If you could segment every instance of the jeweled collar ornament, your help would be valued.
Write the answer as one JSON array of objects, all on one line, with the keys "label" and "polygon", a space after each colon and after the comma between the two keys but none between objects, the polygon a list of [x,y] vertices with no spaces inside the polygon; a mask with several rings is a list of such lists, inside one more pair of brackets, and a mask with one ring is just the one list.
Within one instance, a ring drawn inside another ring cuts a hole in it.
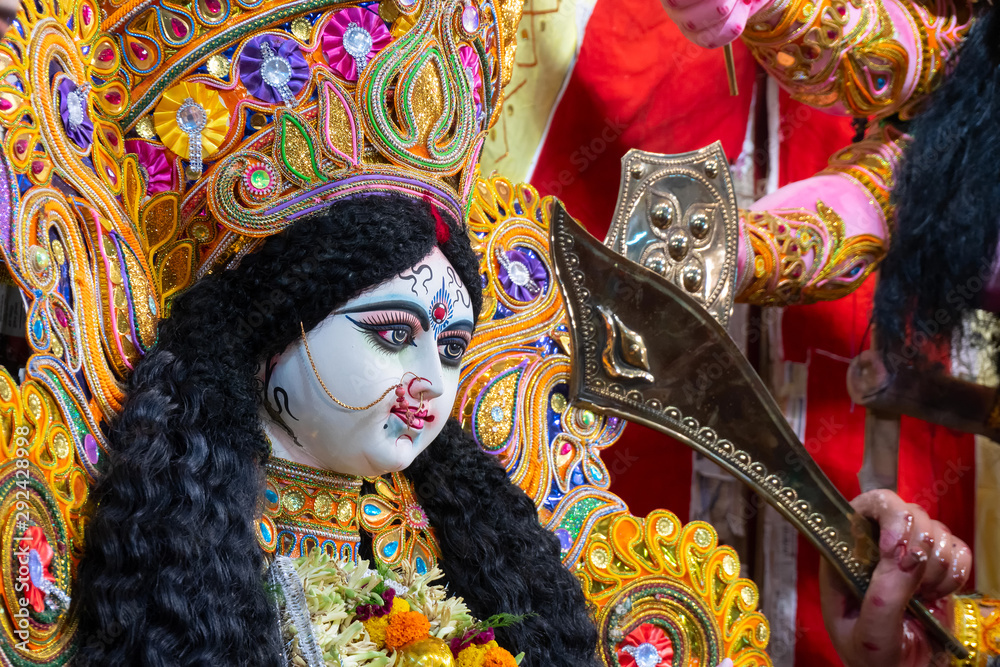
[{"label": "jeweled collar ornament", "polygon": [[406,563],[418,574],[424,574],[437,566],[440,550],[425,512],[416,500],[411,483],[400,473],[372,480],[374,493],[361,496],[362,478],[322,470],[280,459],[273,458],[268,462],[263,513],[257,524],[258,541],[268,553],[299,558],[318,548],[329,556],[346,560],[357,560],[361,528],[371,533],[374,558],[387,568],[402,569]]},{"label": "jeweled collar ornament", "polygon": [[320,470],[280,459],[273,458],[268,462],[263,515],[257,523],[258,539],[264,549],[278,555],[298,557],[317,547],[331,557],[353,560],[357,558],[357,549],[360,539],[357,509],[362,482],[361,478]]}]

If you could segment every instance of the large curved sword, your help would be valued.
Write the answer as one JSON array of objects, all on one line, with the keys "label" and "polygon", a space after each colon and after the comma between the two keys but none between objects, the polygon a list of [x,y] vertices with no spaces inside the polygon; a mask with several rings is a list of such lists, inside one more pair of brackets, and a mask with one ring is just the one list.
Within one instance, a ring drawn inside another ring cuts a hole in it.
[{"label": "large curved sword", "polygon": [[[761,380],[712,314],[682,287],[602,245],[557,205],[550,227],[550,251],[569,316],[574,353],[569,398],[581,405],[649,426],[679,440],[717,462],[767,500],[820,550],[860,598],[865,593],[878,556],[876,526],[856,513],[799,442]],[[967,657],[966,651],[924,606],[913,600],[909,608],[936,638],[956,656]]]}]

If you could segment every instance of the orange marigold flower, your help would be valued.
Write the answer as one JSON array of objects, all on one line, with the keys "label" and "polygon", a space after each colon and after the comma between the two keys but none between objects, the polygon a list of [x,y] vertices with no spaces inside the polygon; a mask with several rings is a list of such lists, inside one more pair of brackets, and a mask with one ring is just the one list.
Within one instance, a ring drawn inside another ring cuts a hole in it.
[{"label": "orange marigold flower", "polygon": [[390,616],[386,634],[386,649],[391,652],[411,642],[425,638],[429,635],[430,627],[428,619],[422,613],[411,611],[395,613]]},{"label": "orange marigold flower", "polygon": [[497,646],[489,649],[486,653],[483,663],[483,667],[517,667],[517,664],[512,654],[502,647]]}]

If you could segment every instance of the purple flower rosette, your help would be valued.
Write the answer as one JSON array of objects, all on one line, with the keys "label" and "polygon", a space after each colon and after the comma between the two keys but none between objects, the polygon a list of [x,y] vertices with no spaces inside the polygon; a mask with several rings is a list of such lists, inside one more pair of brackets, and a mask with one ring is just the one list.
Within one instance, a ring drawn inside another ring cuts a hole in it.
[{"label": "purple flower rosette", "polygon": [[368,62],[391,41],[391,34],[378,14],[360,7],[350,7],[334,13],[322,32],[321,39],[321,48],[332,70],[348,81],[358,81],[359,73],[355,59],[345,46],[344,38],[352,26],[367,33],[371,40],[371,47],[365,57]]},{"label": "purple flower rosette", "polygon": [[140,166],[147,176],[147,187],[146,194],[152,196],[159,193],[176,189],[174,175],[165,148],[159,145],[139,140],[127,140],[125,144],[127,152],[135,154]]},{"label": "purple flower rosette", "polygon": [[262,43],[266,42],[277,57],[282,58],[290,65],[291,77],[286,84],[293,95],[297,95],[308,82],[310,74],[309,67],[298,45],[292,40],[282,39],[272,35],[256,36],[246,43],[240,56],[239,65],[239,78],[251,95],[269,104],[282,104],[284,100],[276,89],[264,81],[261,74],[261,66],[264,60],[261,50]]},{"label": "purple flower rosette", "polygon": [[548,274],[542,262],[526,253],[516,250],[510,250],[505,253],[507,262],[500,262],[498,278],[506,294],[514,300],[524,302],[531,301],[545,292],[548,281]]},{"label": "purple flower rosette", "polygon": [[68,137],[78,146],[82,149],[86,149],[92,144],[94,126],[89,117],[86,103],[80,103],[80,96],[74,94],[79,88],[75,83],[67,78],[63,78],[58,87],[61,118]]}]

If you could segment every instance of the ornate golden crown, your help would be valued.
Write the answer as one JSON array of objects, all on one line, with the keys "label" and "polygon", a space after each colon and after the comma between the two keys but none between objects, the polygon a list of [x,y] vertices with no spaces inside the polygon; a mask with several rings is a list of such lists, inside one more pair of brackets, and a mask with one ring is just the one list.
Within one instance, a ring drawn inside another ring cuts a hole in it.
[{"label": "ornate golden crown", "polygon": [[[98,413],[113,414],[122,400],[121,379],[155,339],[155,322],[169,307],[170,296],[213,269],[231,264],[253,248],[254,240],[279,231],[295,219],[334,200],[368,192],[396,192],[429,200],[461,221],[466,218],[485,134],[500,114],[503,87],[510,75],[520,4],[517,0],[383,0],[373,3],[327,0],[177,0],[116,2],[39,0],[27,4],[0,46],[0,122],[6,131],[3,199],[9,197],[14,218],[0,219],[0,251],[29,300],[28,330],[31,347],[62,359],[72,372],[83,371]],[[78,327],[77,317],[97,318]]]}]

